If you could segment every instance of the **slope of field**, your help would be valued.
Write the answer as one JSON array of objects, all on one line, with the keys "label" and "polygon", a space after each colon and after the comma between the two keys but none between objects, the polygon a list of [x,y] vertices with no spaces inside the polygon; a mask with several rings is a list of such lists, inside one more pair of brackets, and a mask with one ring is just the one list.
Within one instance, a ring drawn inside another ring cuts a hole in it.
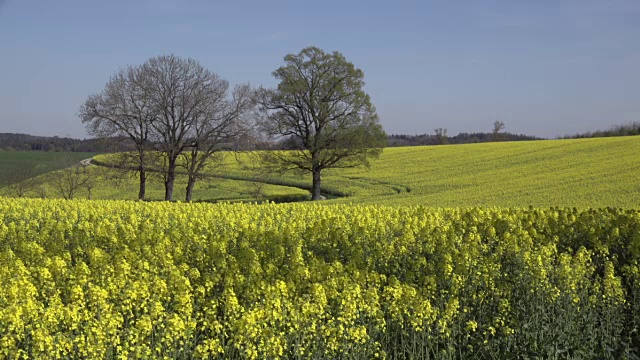
[{"label": "slope of field", "polygon": [[[328,170],[323,173],[323,188],[326,194],[338,196],[326,203],[355,203],[401,205],[423,205],[435,207],[462,207],[485,206],[512,207],[548,207],[553,206],[584,207],[613,207],[636,208],[640,202],[640,137],[604,138],[492,143],[440,146],[387,148],[378,160],[374,160],[370,169],[361,168]],[[199,181],[193,199],[210,201],[227,200],[248,200],[252,198],[255,174],[241,168],[235,156],[226,156],[226,166],[217,169],[208,175],[227,178],[210,178]],[[263,188],[266,198],[282,197],[302,200],[311,188],[311,176],[288,173],[270,175],[264,180],[270,183]],[[97,187],[94,199],[135,199],[137,194],[136,178],[128,176],[118,190],[106,182]],[[149,199],[162,199],[163,190],[161,180],[156,178],[149,183]],[[176,185],[176,200],[183,199],[184,181],[179,179]],[[109,155],[99,155],[100,162],[108,162]],[[240,160],[247,162],[249,154],[240,155]]]},{"label": "slope of field", "polygon": [[64,167],[70,161],[80,161],[84,159],[90,158],[96,154],[92,153],[72,152],[48,152],[26,151],[0,151],[0,188],[7,185],[11,184],[17,169],[26,167],[33,168],[33,174],[38,175]]},{"label": "slope of field", "polygon": [[640,205],[640,137],[620,137],[614,138],[475,144],[431,147],[386,149],[380,160],[374,163],[370,171],[352,170],[331,173],[326,179],[328,183],[334,182],[339,183],[346,178],[375,184],[386,183],[388,187],[399,189],[395,194],[388,191],[383,194],[377,194],[369,191],[363,186],[349,187],[354,197],[343,200],[357,202],[395,204],[420,204],[444,207],[473,206],[499,206],[520,207],[524,206],[633,207]]},{"label": "slope of field", "polygon": [[[266,184],[249,181],[218,178],[203,178],[197,182],[193,201],[215,202],[220,201],[262,201],[267,200],[276,202],[291,201],[301,201],[309,198],[307,191],[294,187]],[[137,200],[139,191],[138,178],[132,173],[125,173],[112,169],[99,166],[90,165],[81,170],[90,175],[90,181],[85,185],[79,186],[73,197],[77,199],[110,200]],[[36,177],[31,180],[37,183],[38,187],[26,193],[25,197],[63,198],[63,194],[59,190],[61,186],[66,190],[69,186],[68,181],[63,181],[63,186],[54,178],[60,178],[62,170],[57,170]],[[160,176],[152,174],[147,181],[146,200],[156,201],[164,199],[164,186]],[[180,174],[176,179],[174,193],[174,200],[184,200],[186,192],[186,177]],[[0,196],[15,197],[15,192],[11,185],[0,189]],[[91,196],[89,196],[88,184],[91,184]]]},{"label": "slope of field", "polygon": [[[407,205],[422,205],[438,207],[460,207],[485,206],[518,207],[536,206],[541,207],[559,206],[580,207],[617,207],[636,208],[640,203],[640,137],[618,137],[569,140],[530,141],[439,146],[387,148],[378,160],[373,161],[370,170],[362,168],[325,171],[323,178],[323,186],[327,191],[344,192],[347,196],[330,202]],[[278,178],[282,182],[310,186],[310,177],[289,174]],[[229,164],[228,171],[239,175],[249,175]]]}]

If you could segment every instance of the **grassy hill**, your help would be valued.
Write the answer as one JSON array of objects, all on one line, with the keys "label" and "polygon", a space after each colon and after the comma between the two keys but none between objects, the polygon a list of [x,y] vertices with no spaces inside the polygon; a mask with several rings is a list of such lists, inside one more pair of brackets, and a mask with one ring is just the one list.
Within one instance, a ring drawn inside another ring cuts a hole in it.
[{"label": "grassy hill", "polygon": [[[422,205],[438,207],[466,207],[479,206],[522,207],[532,206],[543,207],[555,206],[584,207],[638,207],[640,203],[640,137],[618,137],[565,140],[531,141],[419,147],[386,148],[381,158],[372,163],[371,169],[344,169],[327,171],[323,178],[323,186],[328,190],[343,192],[349,196],[329,202],[376,203],[398,205]],[[287,182],[310,185],[310,176],[287,175],[279,180]],[[239,170],[235,169],[235,174],[244,174]]]},{"label": "grassy hill", "polygon": [[618,137],[574,140],[559,140],[459,145],[431,147],[386,149],[379,161],[375,162],[370,171],[359,171],[349,170],[331,173],[327,178],[327,183],[349,180],[375,184],[384,183],[393,190],[405,188],[410,191],[402,191],[394,194],[378,187],[349,187],[354,197],[342,200],[371,203],[426,205],[442,207],[477,206],[568,206],[587,207],[591,206],[636,207],[640,204],[640,137]]},{"label": "grassy hill", "polygon": [[[399,205],[423,205],[435,207],[470,207],[477,206],[522,207],[534,206],[539,207],[613,207],[638,208],[640,200],[640,137],[616,137],[582,139],[492,143],[440,146],[387,148],[378,160],[373,161],[371,168],[328,170],[323,175],[323,189],[329,192],[346,196],[330,200],[325,203],[355,203]],[[240,168],[234,156],[228,156],[226,166],[209,175],[226,176],[232,179],[207,179],[200,182],[195,194],[195,200],[251,200],[252,181],[253,174]],[[266,179],[272,184],[264,187],[266,195],[300,198],[311,185],[310,175],[278,174]],[[116,189],[106,183],[96,188],[94,198],[115,199],[134,199],[137,193],[135,178],[128,178]],[[162,182],[158,179],[151,182],[149,193],[152,199],[162,199]],[[176,184],[176,199],[181,200],[183,187],[180,181]],[[108,155],[99,155],[102,161],[108,160]]]}]

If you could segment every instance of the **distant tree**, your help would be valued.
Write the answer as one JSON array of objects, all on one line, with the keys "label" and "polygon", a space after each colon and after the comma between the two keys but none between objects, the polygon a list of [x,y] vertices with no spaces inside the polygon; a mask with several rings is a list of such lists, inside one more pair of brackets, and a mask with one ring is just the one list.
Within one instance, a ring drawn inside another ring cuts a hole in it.
[{"label": "distant tree", "polygon": [[322,199],[321,190],[321,170],[332,168],[346,168],[369,164],[370,157],[378,157],[386,143],[386,136],[380,124],[379,119],[368,95],[363,91],[364,81],[364,73],[349,62],[339,52],[327,53],[316,47],[307,47],[298,54],[290,54],[284,57],[285,65],[274,71],[273,76],[280,81],[276,89],[261,88],[258,93],[258,100],[262,116],[260,122],[261,130],[274,137],[291,137],[295,146],[291,151],[265,151],[265,160],[277,165],[283,170],[294,170],[312,173],[312,200]]},{"label": "distant tree", "polygon": [[28,192],[34,190],[38,184],[33,178],[36,174],[34,167],[30,165],[26,164],[22,164],[11,171],[8,177],[8,182],[13,184],[12,189],[14,193],[17,197],[21,197],[25,196]]},{"label": "distant tree", "polygon": [[93,190],[101,184],[108,181],[118,173],[118,169],[113,169],[105,167],[99,166],[85,166],[86,180],[83,185],[84,188],[87,192],[87,197],[90,201],[93,197]]},{"label": "distant tree", "polygon": [[122,166],[129,166],[134,163],[139,176],[139,191],[138,198],[144,200],[146,193],[146,184],[148,173],[148,156],[150,145],[150,137],[153,124],[157,116],[157,105],[151,95],[151,88],[148,76],[141,66],[131,66],[118,72],[112,76],[101,93],[91,95],[79,109],[79,116],[85,124],[90,135],[115,141],[127,139],[135,144],[135,153],[121,153]]},{"label": "distant tree", "polygon": [[236,159],[241,168],[251,174],[249,177],[248,190],[249,195],[257,201],[263,199],[265,195],[266,182],[268,177],[274,175],[272,167],[264,166],[260,152],[249,152],[246,157],[241,158],[237,157]]},{"label": "distant tree", "polygon": [[256,200],[256,202],[264,198],[265,194],[265,188],[267,184],[264,182],[259,178],[253,178],[249,183],[248,192],[250,196]]},{"label": "distant tree", "polygon": [[447,129],[445,128],[438,128],[436,129],[435,130],[436,136],[438,139],[440,144],[447,144],[448,142]]},{"label": "distant tree", "polygon": [[117,145],[125,145],[114,148],[114,141],[119,139],[106,139],[94,138],[81,140],[65,137],[66,138],[55,137],[37,136],[13,133],[0,133],[0,146],[16,148],[21,150],[42,151],[49,151],[51,152],[68,150],[74,152],[96,152],[123,151],[128,151],[135,150],[127,143]]},{"label": "distant tree", "polygon": [[581,138],[604,137],[627,136],[631,136],[640,135],[640,122],[633,122],[628,124],[620,125],[616,125],[611,127],[607,130],[597,130],[592,132],[580,133],[573,135],[566,135],[562,138]]},{"label": "distant tree", "polygon": [[44,199],[47,197],[47,190],[43,183],[38,183],[38,186],[37,184],[34,190],[39,198]]},{"label": "distant tree", "polygon": [[500,121],[495,121],[493,124],[493,135],[494,141],[495,141],[499,140],[500,136],[500,131],[502,131],[505,127],[505,126],[504,122]]},{"label": "distant tree", "polygon": [[65,158],[61,161],[66,165],[72,164],[69,166],[61,166],[63,169],[50,174],[51,178],[50,182],[54,188],[63,198],[68,200],[74,198],[79,190],[85,187],[88,182],[91,181],[91,173],[87,171],[87,166],[80,163],[75,163],[68,158]]}]

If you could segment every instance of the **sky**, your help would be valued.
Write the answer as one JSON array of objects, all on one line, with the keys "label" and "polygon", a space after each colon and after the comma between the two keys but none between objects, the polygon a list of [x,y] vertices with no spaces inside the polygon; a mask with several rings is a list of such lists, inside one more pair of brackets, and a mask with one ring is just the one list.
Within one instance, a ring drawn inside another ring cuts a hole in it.
[{"label": "sky", "polygon": [[346,0],[298,1],[95,0],[0,0],[0,131],[52,136],[88,137],[76,111],[89,95],[101,91],[111,75],[125,66],[142,64],[151,57],[167,54],[193,58],[233,84],[248,82],[255,86],[277,86],[271,72],[283,64],[283,57],[312,45],[327,51],[338,51],[365,73],[365,90],[371,97],[386,132],[392,134],[413,134],[434,133],[434,128],[447,128],[450,136],[462,132],[490,132],[494,121],[504,121],[506,131],[550,138],[640,121],[640,0],[545,0],[354,1]]}]

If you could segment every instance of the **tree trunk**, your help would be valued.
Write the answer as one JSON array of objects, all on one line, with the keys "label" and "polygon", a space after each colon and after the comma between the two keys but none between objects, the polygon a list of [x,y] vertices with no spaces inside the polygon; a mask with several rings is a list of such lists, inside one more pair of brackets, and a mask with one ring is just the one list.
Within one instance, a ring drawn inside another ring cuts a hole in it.
[{"label": "tree trunk", "polygon": [[185,200],[186,202],[190,202],[192,200],[193,190],[195,186],[196,180],[195,176],[189,176],[188,182],[186,190],[186,196]]},{"label": "tree trunk", "polygon": [[138,195],[139,200],[143,200],[145,199],[146,187],[146,171],[142,169],[140,171],[140,176],[139,193],[139,197]]},{"label": "tree trunk", "polygon": [[313,171],[312,195],[312,200],[322,200],[323,198],[321,194],[321,169],[317,168],[314,168]]},{"label": "tree trunk", "polygon": [[165,182],[165,201],[171,201],[173,196],[173,191],[175,176],[175,171],[176,165],[174,161],[170,161]]},{"label": "tree trunk", "polygon": [[189,165],[187,169],[188,173],[188,184],[187,182],[185,201],[188,202],[192,201],[193,192],[197,178],[196,176],[198,172],[199,167],[198,166],[198,152],[197,148],[191,151],[190,157],[187,162]]}]

